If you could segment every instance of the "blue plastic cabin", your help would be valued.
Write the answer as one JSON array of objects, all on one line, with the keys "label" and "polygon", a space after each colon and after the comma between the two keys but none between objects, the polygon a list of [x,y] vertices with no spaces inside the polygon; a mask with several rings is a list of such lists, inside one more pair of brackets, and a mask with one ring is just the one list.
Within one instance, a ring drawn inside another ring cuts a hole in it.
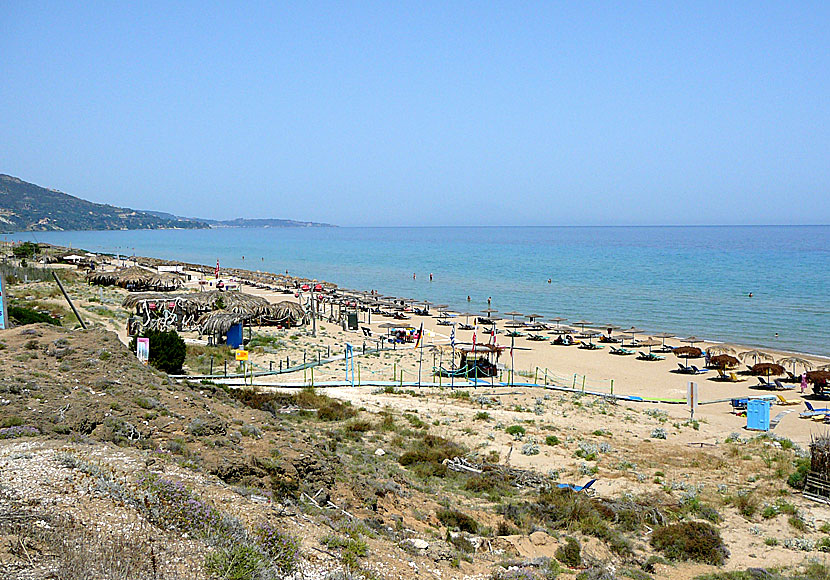
[{"label": "blue plastic cabin", "polygon": [[226,342],[229,347],[233,349],[238,349],[242,345],[243,341],[242,324],[235,324],[230,327],[227,333],[226,338]]},{"label": "blue plastic cabin", "polygon": [[752,430],[765,431],[769,431],[770,425],[770,415],[771,401],[762,399],[750,399],[747,405],[747,429]]}]

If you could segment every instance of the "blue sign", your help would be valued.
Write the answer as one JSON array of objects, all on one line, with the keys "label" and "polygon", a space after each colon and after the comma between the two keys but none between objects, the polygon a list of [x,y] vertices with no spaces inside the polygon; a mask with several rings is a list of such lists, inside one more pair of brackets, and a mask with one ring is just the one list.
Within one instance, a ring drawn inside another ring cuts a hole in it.
[{"label": "blue sign", "polygon": [[0,276],[0,329],[6,329],[6,315],[5,292],[5,285],[2,276]]}]

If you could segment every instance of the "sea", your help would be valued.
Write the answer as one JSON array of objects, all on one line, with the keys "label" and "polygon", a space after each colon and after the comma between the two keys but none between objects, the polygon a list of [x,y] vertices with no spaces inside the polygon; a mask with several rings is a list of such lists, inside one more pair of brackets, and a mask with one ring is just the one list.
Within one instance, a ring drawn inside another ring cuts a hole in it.
[{"label": "sea", "polygon": [[830,226],[699,226],[691,227],[417,227],[229,228],[198,230],[99,231],[18,233],[5,235],[6,240],[27,240],[52,243],[95,252],[157,257],[206,264],[290,274],[333,282],[345,288],[377,291],[383,294],[447,304],[458,311],[479,313],[489,305],[502,313],[512,311],[629,327],[751,346],[830,356]]}]

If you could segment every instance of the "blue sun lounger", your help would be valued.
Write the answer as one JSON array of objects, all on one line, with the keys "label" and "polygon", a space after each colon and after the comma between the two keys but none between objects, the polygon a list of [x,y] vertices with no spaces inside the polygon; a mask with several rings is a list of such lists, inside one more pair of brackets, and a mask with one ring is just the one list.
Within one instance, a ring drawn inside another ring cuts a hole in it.
[{"label": "blue sun lounger", "polygon": [[561,483],[557,484],[557,487],[561,489],[568,489],[572,491],[578,492],[583,491],[581,492],[589,493],[589,489],[596,481],[596,479],[593,479],[588,481],[588,482],[581,486],[580,485]]},{"label": "blue sun lounger", "polygon": [[808,410],[801,413],[799,416],[803,418],[808,418],[823,415],[830,413],[830,409],[826,408],[822,408],[818,409],[813,407],[810,402],[805,400],[804,402]]}]

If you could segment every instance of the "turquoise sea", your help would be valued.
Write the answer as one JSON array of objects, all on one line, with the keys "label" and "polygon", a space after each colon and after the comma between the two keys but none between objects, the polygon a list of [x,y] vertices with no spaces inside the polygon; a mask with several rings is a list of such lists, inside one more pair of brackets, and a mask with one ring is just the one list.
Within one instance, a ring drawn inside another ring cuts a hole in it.
[{"label": "turquoise sea", "polygon": [[461,310],[481,311],[491,296],[493,309],[580,319],[702,337],[708,339],[830,356],[830,226],[721,227],[490,227],[221,229],[207,230],[18,233],[5,236],[7,240],[35,240],[97,251],[180,259],[185,261],[236,267],[291,274],[335,282],[341,286],[444,303]]}]

